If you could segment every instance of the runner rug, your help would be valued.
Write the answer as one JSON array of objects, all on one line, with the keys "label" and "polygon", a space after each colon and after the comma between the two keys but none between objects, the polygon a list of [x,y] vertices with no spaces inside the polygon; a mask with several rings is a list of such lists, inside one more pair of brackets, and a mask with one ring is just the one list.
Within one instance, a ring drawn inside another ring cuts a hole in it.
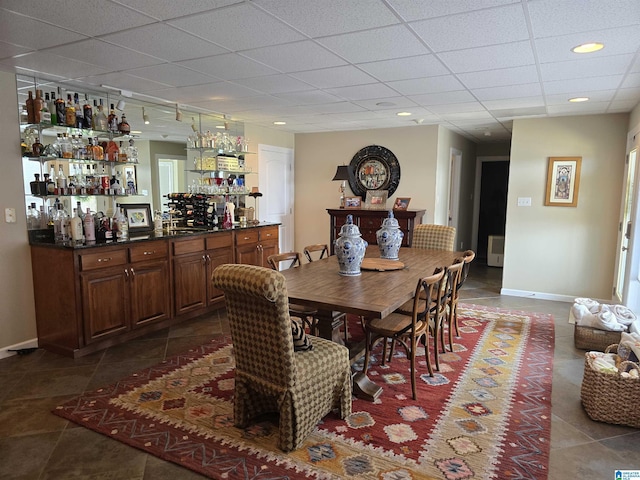
[{"label": "runner rug", "polygon": [[[381,350],[376,351],[368,375],[385,390],[375,403],[353,398],[353,414],[344,421],[334,414],[329,414],[298,450],[287,454],[277,449],[277,423],[274,418],[263,418],[244,430],[233,427],[234,356],[230,337],[224,337],[149,368],[106,388],[87,393],[54,409],[55,414],[156,456],[216,479],[350,478],[399,480],[410,479],[546,479],[549,450],[553,343],[553,322],[551,316],[468,305],[459,305],[460,338],[455,339],[454,350],[440,355],[440,371],[429,377],[423,353],[419,353],[417,402],[411,399],[409,363],[402,351],[396,351],[391,362],[381,366]],[[350,329],[353,337],[361,333],[355,323]]]}]

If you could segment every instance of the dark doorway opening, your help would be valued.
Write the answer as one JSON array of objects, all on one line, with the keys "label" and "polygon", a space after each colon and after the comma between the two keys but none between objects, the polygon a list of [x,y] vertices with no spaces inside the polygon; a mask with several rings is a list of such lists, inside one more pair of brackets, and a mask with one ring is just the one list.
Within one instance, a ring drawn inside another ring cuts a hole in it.
[{"label": "dark doorway opening", "polygon": [[478,227],[477,250],[478,259],[486,263],[487,257],[488,235],[505,235],[507,197],[509,170],[509,161],[482,161],[480,201]]}]

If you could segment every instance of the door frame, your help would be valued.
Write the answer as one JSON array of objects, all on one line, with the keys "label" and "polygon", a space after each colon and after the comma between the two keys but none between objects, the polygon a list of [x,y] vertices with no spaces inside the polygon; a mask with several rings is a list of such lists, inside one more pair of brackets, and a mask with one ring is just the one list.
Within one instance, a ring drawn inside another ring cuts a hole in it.
[{"label": "door frame", "polygon": [[460,195],[461,180],[462,158],[462,151],[458,149],[451,147],[450,152],[449,188],[449,193],[447,213],[447,225],[454,227],[458,230]]},{"label": "door frame", "polygon": [[510,156],[476,156],[475,179],[474,190],[473,215],[471,249],[477,252],[478,244],[479,219],[481,191],[481,184],[482,166],[483,162],[493,162],[510,161]]}]

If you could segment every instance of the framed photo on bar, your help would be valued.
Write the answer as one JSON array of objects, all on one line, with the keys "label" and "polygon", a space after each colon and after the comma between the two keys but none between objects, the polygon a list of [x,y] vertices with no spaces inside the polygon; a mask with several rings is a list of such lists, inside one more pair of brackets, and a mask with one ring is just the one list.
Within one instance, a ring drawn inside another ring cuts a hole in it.
[{"label": "framed photo on bar", "polygon": [[545,198],[545,206],[558,206],[577,207],[582,157],[549,157]]}]

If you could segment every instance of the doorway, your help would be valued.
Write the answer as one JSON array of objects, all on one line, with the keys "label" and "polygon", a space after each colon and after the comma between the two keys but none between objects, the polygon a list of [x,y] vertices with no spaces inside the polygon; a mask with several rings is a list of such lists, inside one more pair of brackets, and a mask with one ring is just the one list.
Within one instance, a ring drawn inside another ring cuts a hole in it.
[{"label": "doorway", "polygon": [[477,208],[477,232],[475,249],[478,261],[487,262],[488,239],[490,235],[504,236],[505,232],[509,168],[509,161],[503,157],[478,159],[479,167],[476,180],[476,192],[480,192],[476,195]]}]

